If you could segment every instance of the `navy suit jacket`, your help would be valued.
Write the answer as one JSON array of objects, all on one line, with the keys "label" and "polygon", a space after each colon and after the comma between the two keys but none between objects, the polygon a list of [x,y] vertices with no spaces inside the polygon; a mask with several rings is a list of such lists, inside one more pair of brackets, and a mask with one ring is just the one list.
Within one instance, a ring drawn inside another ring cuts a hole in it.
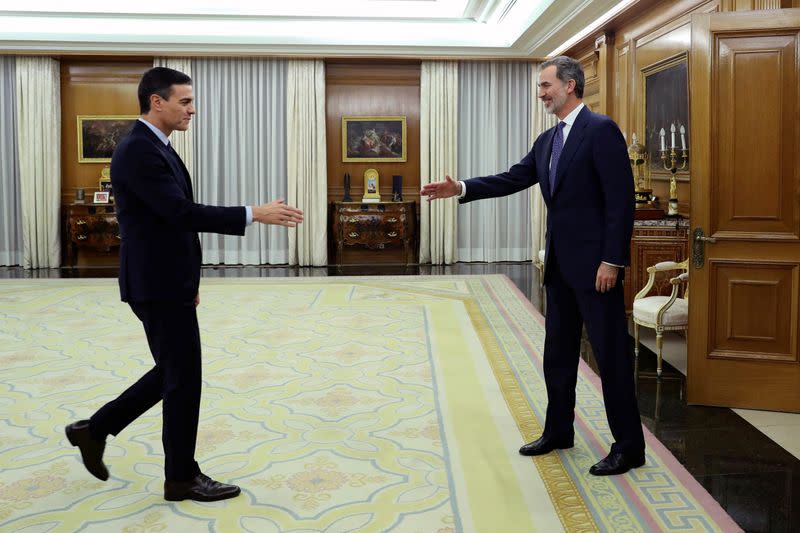
[{"label": "navy suit jacket", "polygon": [[244,235],[246,220],[245,208],[207,206],[194,203],[192,188],[188,172],[178,155],[168,147],[142,122],[137,121],[132,130],[118,145],[113,154],[111,165],[111,176],[121,237],[119,283],[122,300],[128,302],[151,302],[156,301],[191,302],[198,293],[201,261],[201,248],[197,232],[211,232],[235,235]]},{"label": "navy suit jacket", "polygon": [[[558,163],[555,190],[551,190],[549,182],[549,167],[555,127],[548,130],[538,137],[529,153],[520,162],[502,174],[466,180],[466,194],[461,202],[508,195],[539,183],[544,201],[548,208],[545,271],[545,283],[548,279],[547,271],[554,255],[563,278],[571,286],[577,288],[594,288],[598,266],[604,261],[616,265],[628,265],[630,260],[630,240],[632,235],[634,212],[634,184],[625,142],[617,125],[608,117],[594,113],[585,106],[578,114],[566,140]],[[620,280],[625,272],[621,269]]]}]

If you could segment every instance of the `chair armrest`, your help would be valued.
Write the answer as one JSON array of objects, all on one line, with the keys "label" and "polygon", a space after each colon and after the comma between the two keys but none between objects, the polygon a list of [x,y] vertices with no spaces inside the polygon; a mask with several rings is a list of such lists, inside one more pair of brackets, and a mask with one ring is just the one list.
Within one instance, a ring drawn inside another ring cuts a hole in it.
[{"label": "chair armrest", "polygon": [[673,285],[678,285],[682,283],[687,282],[689,278],[689,275],[686,271],[678,276],[674,277],[670,279],[670,283]]}]

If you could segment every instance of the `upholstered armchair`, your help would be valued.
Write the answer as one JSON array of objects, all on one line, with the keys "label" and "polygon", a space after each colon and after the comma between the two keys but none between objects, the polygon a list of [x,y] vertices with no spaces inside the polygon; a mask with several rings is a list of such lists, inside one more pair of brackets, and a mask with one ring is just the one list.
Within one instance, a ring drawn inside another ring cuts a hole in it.
[{"label": "upholstered armchair", "polygon": [[[642,326],[656,330],[657,373],[660,378],[662,371],[662,355],[663,335],[664,331],[673,331],[688,330],[688,259],[678,263],[671,261],[661,262],[647,268],[649,276],[646,286],[634,297],[633,308],[633,320],[635,344],[635,356],[639,355],[639,327]],[[679,275],[670,278],[672,288],[670,296],[648,295],[655,283],[658,272],[682,271]]]}]

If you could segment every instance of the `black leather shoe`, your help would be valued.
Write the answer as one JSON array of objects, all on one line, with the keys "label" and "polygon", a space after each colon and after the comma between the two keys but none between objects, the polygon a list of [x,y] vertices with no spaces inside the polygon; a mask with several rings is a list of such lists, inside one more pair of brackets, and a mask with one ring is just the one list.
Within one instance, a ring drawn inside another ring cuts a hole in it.
[{"label": "black leather shoe", "polygon": [[165,481],[164,486],[164,499],[170,501],[176,501],[189,500],[209,502],[222,500],[234,497],[240,495],[241,489],[235,485],[221,483],[210,478],[204,474],[200,473],[192,481],[185,482]]},{"label": "black leather shoe", "polygon": [[102,459],[105,446],[105,441],[96,440],[90,433],[88,420],[83,420],[67,425],[65,430],[67,438],[72,445],[79,447],[84,465],[90,473],[100,480],[106,481],[109,477],[109,473]]},{"label": "black leather shoe", "polygon": [[642,467],[645,463],[645,456],[632,456],[617,452],[611,452],[604,459],[592,466],[589,470],[590,474],[598,476],[613,475],[623,474],[633,468]]},{"label": "black leather shoe", "polygon": [[566,449],[574,447],[574,442],[573,438],[565,439],[549,439],[541,436],[540,438],[530,443],[523,445],[519,450],[519,454],[526,456],[536,456],[546,454],[556,449]]}]

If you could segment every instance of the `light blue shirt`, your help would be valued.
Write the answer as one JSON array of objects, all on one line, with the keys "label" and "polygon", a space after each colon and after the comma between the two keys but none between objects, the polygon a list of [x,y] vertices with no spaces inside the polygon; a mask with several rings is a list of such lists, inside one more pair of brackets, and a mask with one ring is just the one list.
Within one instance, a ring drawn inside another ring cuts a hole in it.
[{"label": "light blue shirt", "polygon": [[[158,128],[144,119],[140,117],[138,120],[144,124],[163,142],[165,146],[169,146],[170,142],[168,137]],[[245,206],[246,214],[246,226],[250,226],[253,221],[252,206]]]}]

